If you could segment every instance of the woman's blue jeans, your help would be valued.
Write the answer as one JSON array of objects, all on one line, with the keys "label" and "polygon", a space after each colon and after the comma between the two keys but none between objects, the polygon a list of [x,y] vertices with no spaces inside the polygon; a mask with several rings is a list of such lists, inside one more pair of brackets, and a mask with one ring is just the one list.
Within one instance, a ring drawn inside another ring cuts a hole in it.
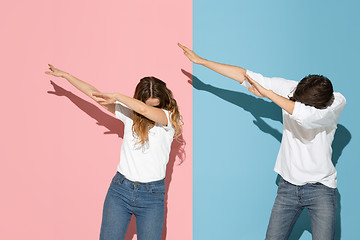
[{"label": "woman's blue jeans", "polygon": [[158,181],[147,183],[143,183],[133,182],[127,179],[121,174],[117,172],[111,183],[104,202],[102,222],[100,234],[100,240],[115,240],[124,239],[132,214],[134,214],[136,218],[137,239],[142,240],[161,240],[164,216],[164,208],[165,184],[164,179]]},{"label": "woman's blue jeans", "polygon": [[294,225],[300,214],[304,208],[308,208],[308,213],[310,217],[312,236],[312,240],[330,240],[334,239],[335,233],[335,221],[337,201],[337,188],[330,188],[320,183],[308,184],[301,186],[294,185],[281,178],[278,188],[277,195],[272,211],[266,235],[266,240],[283,240],[288,239]]}]

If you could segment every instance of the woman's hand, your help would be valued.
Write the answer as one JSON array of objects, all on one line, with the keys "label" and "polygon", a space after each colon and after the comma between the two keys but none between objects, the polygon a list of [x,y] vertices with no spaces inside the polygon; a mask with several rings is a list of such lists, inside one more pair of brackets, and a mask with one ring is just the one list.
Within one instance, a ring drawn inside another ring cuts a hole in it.
[{"label": "woman's hand", "polygon": [[49,69],[52,71],[47,71],[44,73],[58,77],[64,77],[67,73],[61,70],[56,68],[50,64],[47,65],[49,65]]},{"label": "woman's hand", "polygon": [[93,96],[97,98],[95,99],[99,104],[104,105],[111,104],[115,103],[116,99],[116,93],[110,93],[94,92],[96,93],[92,93],[92,97]]},{"label": "woman's hand", "polygon": [[192,62],[196,64],[200,64],[201,63],[203,59],[199,56],[193,51],[189,49],[185,46],[184,46],[179,43],[178,42],[178,46],[184,51],[184,55]]},{"label": "woman's hand", "polygon": [[250,77],[250,76],[246,74],[244,75],[247,81],[249,82],[252,87],[247,89],[255,95],[259,97],[268,97],[269,92],[271,92],[271,90],[266,89],[257,82]]}]

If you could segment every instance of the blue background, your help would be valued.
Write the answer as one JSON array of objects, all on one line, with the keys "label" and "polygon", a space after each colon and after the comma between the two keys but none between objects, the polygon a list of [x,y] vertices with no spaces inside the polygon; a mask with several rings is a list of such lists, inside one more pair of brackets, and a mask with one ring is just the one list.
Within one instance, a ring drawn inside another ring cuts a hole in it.
[{"label": "blue background", "polygon": [[[336,228],[336,239],[353,239],[358,236],[359,218],[360,213],[359,200],[360,195],[359,178],[360,161],[359,154],[359,85],[358,72],[359,68],[360,18],[359,12],[360,4],[356,1],[257,1],[225,0],[221,1],[203,0],[193,0],[193,48],[200,56],[215,61],[244,67],[270,77],[276,76],[299,81],[309,73],[326,75],[332,82],[336,91],[341,92],[347,99],[347,104],[340,119],[333,146],[333,161],[338,171],[338,210]],[[215,73],[201,66],[194,65],[193,74],[193,108],[194,194],[194,239],[264,239],[277,188],[276,182],[277,176],[273,169],[280,144],[282,129],[280,109],[268,101],[251,96],[247,90],[236,82]],[[305,210],[294,227],[291,239],[311,239],[310,221]]]}]

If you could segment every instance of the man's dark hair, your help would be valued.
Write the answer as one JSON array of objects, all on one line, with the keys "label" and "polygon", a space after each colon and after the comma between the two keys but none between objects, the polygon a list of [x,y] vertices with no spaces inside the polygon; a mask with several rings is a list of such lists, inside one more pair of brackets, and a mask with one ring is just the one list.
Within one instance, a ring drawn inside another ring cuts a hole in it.
[{"label": "man's dark hair", "polygon": [[289,100],[301,102],[306,105],[312,106],[319,109],[324,109],[331,105],[334,99],[333,92],[333,88],[332,84],[330,80],[324,76],[320,75],[308,75],[301,80],[297,86],[293,95]]}]

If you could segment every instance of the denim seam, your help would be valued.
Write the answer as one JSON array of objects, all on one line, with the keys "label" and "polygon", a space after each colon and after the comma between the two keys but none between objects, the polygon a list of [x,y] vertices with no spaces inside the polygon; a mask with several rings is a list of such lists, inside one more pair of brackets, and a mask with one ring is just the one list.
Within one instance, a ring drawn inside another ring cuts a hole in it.
[{"label": "denim seam", "polygon": [[288,228],[288,229],[285,235],[283,236],[285,237],[290,235],[292,229],[290,229],[290,227],[293,222],[295,218],[295,217],[300,210],[301,210],[303,209],[298,209],[294,215],[291,221],[290,222],[290,223],[287,228]]}]

